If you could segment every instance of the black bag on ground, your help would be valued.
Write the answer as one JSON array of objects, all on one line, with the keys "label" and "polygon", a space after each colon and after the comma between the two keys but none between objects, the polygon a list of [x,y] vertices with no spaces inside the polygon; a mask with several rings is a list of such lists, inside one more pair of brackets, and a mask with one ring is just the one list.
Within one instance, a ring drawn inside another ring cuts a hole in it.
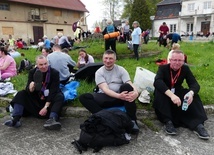
[{"label": "black bag on ground", "polygon": [[18,70],[19,74],[20,73],[25,70],[29,70],[33,68],[33,66],[30,61],[26,58],[22,60],[21,60]]},{"label": "black bag on ground", "polygon": [[74,140],[72,143],[78,150],[81,154],[83,152],[81,151],[86,151],[88,147],[93,148],[95,153],[96,152],[97,152],[105,146],[118,146],[129,143],[129,140],[126,139],[125,134],[126,133],[130,133],[133,127],[133,123],[129,117],[126,113],[119,110],[103,110],[99,112],[94,114],[87,119],[84,123],[80,125],[81,132],[80,135],[79,140]]}]

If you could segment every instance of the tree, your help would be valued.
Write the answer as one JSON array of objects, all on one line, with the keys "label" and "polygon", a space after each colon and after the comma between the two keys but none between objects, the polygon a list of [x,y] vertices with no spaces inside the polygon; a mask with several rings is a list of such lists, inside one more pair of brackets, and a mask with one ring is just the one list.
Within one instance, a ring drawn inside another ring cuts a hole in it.
[{"label": "tree", "polygon": [[124,19],[129,19],[130,17],[131,12],[134,0],[123,0],[124,2],[124,7],[123,12],[121,18]]},{"label": "tree", "polygon": [[[156,6],[158,2],[162,1],[160,0],[145,0],[147,1],[142,1],[142,3],[140,4],[145,5],[148,7],[147,11],[149,12],[146,12],[147,16],[148,17],[155,15],[157,6]],[[124,2],[124,7],[123,12],[121,18],[124,19],[130,19],[132,11],[133,5],[135,0],[123,0]],[[148,22],[151,22],[149,18],[147,18],[145,19],[148,19]]]},{"label": "tree", "polygon": [[133,5],[131,10],[130,23],[132,23],[134,21],[138,21],[140,23],[140,27],[143,29],[147,29],[152,27],[152,23],[150,19],[149,9],[149,5],[148,5],[146,0],[134,0]]},{"label": "tree", "polygon": [[104,10],[105,19],[106,18],[111,18],[112,20],[116,20],[115,19],[120,17],[121,15],[123,4],[124,3],[120,0],[103,0],[102,3],[105,7]]}]

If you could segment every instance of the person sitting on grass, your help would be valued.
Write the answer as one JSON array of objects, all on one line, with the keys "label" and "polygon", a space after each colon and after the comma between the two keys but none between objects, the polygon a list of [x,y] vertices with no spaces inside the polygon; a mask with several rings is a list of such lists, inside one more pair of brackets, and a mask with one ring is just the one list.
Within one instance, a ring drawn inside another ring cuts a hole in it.
[{"label": "person sitting on grass", "polygon": [[0,71],[1,77],[0,75],[1,80],[5,80],[6,79],[17,75],[16,64],[15,60],[11,57],[8,53],[7,47],[0,47]]},{"label": "person sitting on grass", "polygon": [[[180,127],[178,126],[186,127],[193,131],[202,139],[209,139],[209,135],[204,127],[204,123],[207,119],[207,116],[200,98],[198,94],[200,87],[188,66],[184,64],[184,55],[182,51],[177,50],[172,52],[172,56],[170,60],[170,64],[165,65],[161,65],[158,70],[157,74],[155,78],[154,85],[155,89],[153,106],[156,114],[158,118],[161,122],[165,124],[165,132],[170,135],[176,135],[177,133],[175,126]],[[186,80],[189,88],[185,90],[182,86],[184,80]]]},{"label": "person sitting on grass", "polygon": [[72,60],[72,59],[69,55],[62,52],[61,53],[61,49],[60,45],[54,45],[52,49],[53,49],[53,52],[47,56],[47,58],[49,62],[50,66],[58,71],[59,71],[60,81],[60,83],[64,85],[65,84],[69,81],[71,74],[68,67],[68,64],[74,67],[75,65],[76,67],[76,62]]},{"label": "person sitting on grass", "polygon": [[177,43],[173,43],[172,45],[172,49],[171,50],[168,54],[167,59],[167,63],[170,63],[171,55],[172,57],[172,52],[176,50],[180,50],[180,45]]},{"label": "person sitting on grass", "polygon": [[94,63],[94,59],[91,55],[87,54],[87,52],[83,49],[82,48],[79,52],[79,55],[77,65],[78,68],[81,68],[85,66],[90,63]]},{"label": "person sitting on grass", "polygon": [[132,120],[134,124],[133,131],[133,133],[137,133],[139,132],[139,128],[136,121],[137,120],[136,113],[136,107],[135,100],[138,96],[138,92],[134,85],[132,83],[129,75],[127,71],[121,66],[115,64],[116,60],[116,53],[112,50],[108,49],[103,55],[103,60],[104,66],[97,70],[95,76],[95,80],[96,84],[99,88],[99,89],[98,93],[88,93],[82,94],[79,98],[79,100],[86,109],[87,109],[93,114],[98,112],[105,108],[108,108],[121,106],[125,106],[126,112],[128,115]]},{"label": "person sitting on grass", "polygon": [[43,48],[42,51],[42,55],[46,57],[50,54],[50,49],[47,48]]},{"label": "person sitting on grass", "polygon": [[24,115],[31,115],[40,118],[50,118],[44,123],[44,128],[52,130],[57,130],[61,128],[61,124],[62,123],[58,122],[61,109],[63,105],[64,100],[64,96],[61,91],[59,87],[60,83],[59,82],[59,72],[49,66],[48,67],[48,62],[45,56],[40,55],[36,58],[36,62],[37,68],[32,69],[29,73],[27,85],[25,90],[19,91],[16,95],[12,100],[10,104],[12,105],[13,109],[12,115],[12,119],[5,122],[4,125],[11,127],[16,127],[16,128],[21,126],[20,118]]}]

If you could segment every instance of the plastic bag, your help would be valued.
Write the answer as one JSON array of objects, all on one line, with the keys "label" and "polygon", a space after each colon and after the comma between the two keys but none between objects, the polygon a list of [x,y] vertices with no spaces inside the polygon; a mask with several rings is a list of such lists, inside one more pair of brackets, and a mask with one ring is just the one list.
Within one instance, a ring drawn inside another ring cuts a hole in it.
[{"label": "plastic bag", "polygon": [[148,70],[141,67],[136,67],[136,70],[133,84],[134,84],[140,94],[143,90],[154,91],[154,86],[153,86],[155,75],[156,77],[156,74]]},{"label": "plastic bag", "polygon": [[76,98],[77,96],[77,89],[79,86],[79,82],[75,81],[71,81],[71,82],[67,84],[64,86],[61,85],[61,91],[62,91],[64,95],[65,101],[70,100],[72,100]]}]

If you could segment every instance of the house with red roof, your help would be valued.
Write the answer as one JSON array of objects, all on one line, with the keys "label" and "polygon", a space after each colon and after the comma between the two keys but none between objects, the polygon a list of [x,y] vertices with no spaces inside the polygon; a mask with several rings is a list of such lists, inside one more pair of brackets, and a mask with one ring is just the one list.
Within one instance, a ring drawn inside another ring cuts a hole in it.
[{"label": "house with red roof", "polygon": [[62,32],[64,34],[68,36],[73,36],[73,32],[72,27],[73,23],[79,21],[80,26],[85,30],[87,29],[87,24],[85,14],[88,11],[83,3],[79,0],[10,0],[4,1],[6,0],[0,0],[0,34],[1,38],[8,39],[8,35],[11,34],[15,38],[21,38],[26,41],[29,41],[30,38],[34,40],[36,44],[40,38],[41,39],[45,34],[50,39],[55,36],[58,32]]}]

